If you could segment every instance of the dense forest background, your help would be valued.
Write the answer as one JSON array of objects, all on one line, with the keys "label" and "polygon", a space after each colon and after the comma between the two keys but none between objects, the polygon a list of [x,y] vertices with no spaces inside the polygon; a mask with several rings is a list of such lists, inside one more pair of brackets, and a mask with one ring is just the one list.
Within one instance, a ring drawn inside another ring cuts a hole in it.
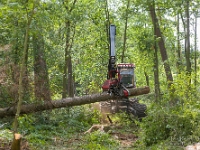
[{"label": "dense forest background", "polygon": [[[147,85],[152,90],[150,94],[138,98],[148,106],[147,117],[141,122],[132,122],[124,123],[125,128],[136,134],[138,138],[134,144],[134,149],[159,149],[163,148],[170,149],[181,149],[188,144],[200,141],[200,103],[199,98],[200,86],[199,53],[200,49],[198,36],[200,17],[200,0],[147,0],[143,1],[137,0],[35,0],[2,0],[0,4],[0,109],[16,105],[35,103],[44,103],[48,101],[69,97],[80,96],[102,92],[101,87],[106,78],[109,55],[109,41],[108,30],[110,24],[115,24],[117,28],[116,45],[118,62],[134,63],[136,67],[135,71],[138,87]],[[51,136],[58,137],[59,142],[77,136],[91,125],[98,122],[100,114],[89,106],[76,107],[49,111],[17,117],[18,125],[14,123],[12,118],[2,118],[0,122],[0,137],[4,137],[11,129],[22,133],[33,149],[44,147],[51,149]],[[121,146],[107,134],[96,133],[81,138],[91,143],[82,143],[82,149],[113,149]],[[80,148],[81,139],[79,144],[71,144],[70,147]],[[53,145],[66,147],[70,143],[57,144]],[[123,120],[123,114],[118,117]]]}]

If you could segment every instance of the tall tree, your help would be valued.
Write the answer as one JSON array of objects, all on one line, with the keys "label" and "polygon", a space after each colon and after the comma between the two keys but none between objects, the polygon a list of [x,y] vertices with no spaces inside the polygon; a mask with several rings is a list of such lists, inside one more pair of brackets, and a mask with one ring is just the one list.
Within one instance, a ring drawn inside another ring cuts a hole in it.
[{"label": "tall tree", "polygon": [[49,101],[51,100],[51,97],[49,85],[49,80],[47,67],[46,62],[45,54],[44,39],[40,32],[36,32],[36,34],[34,34],[32,39],[33,41],[34,60],[34,76],[35,94],[36,100],[40,100]]},{"label": "tall tree", "polygon": [[[28,12],[28,10],[26,7],[27,11],[27,21],[25,34],[24,41],[23,53],[20,65],[20,74],[19,83],[19,87],[18,91],[19,95],[17,106],[17,109],[14,121],[13,128],[14,134],[14,136],[16,132],[17,134],[18,122],[18,118],[20,114],[22,102],[23,100],[23,90],[24,92],[23,85],[23,79],[25,74],[26,68],[26,60],[28,44],[29,34],[30,26],[33,19],[33,16],[35,12],[34,11],[35,8],[37,3],[35,4],[34,2],[31,12]],[[12,148],[10,149],[14,150],[19,148],[17,146],[16,143],[15,135],[13,139]]]},{"label": "tall tree", "polygon": [[199,13],[198,15],[198,10],[195,14],[195,37],[194,35],[195,40],[194,38],[195,44],[195,50],[194,63],[195,63],[194,66],[195,75],[194,80],[195,86],[197,86],[197,51],[198,53],[197,46],[197,20]]},{"label": "tall tree", "polygon": [[[159,69],[158,58],[158,54],[157,39],[157,16],[156,18],[155,13],[153,13],[152,16],[152,20],[155,20],[153,21],[154,23],[153,22],[154,30],[154,84],[155,94],[155,98],[156,102],[158,102],[160,98],[160,89],[159,74]],[[153,0],[153,6],[154,6],[153,8],[154,10],[151,10],[155,12],[155,2]]]},{"label": "tall tree", "polygon": [[162,33],[161,32],[158,20],[156,14],[155,10],[155,6],[151,4],[149,4],[150,12],[150,13],[152,20],[153,23],[156,28],[155,30],[154,28],[158,42],[158,45],[160,50],[161,56],[164,66],[166,76],[168,84],[169,89],[170,88],[172,83],[173,83],[173,79],[171,69],[169,63],[167,52],[165,46],[165,44]]},{"label": "tall tree", "polygon": [[124,56],[126,49],[126,45],[127,35],[128,21],[129,15],[128,17],[129,12],[130,0],[128,0],[127,3],[126,9],[125,22],[124,29],[123,44],[122,55],[121,60],[122,64],[124,61]]},{"label": "tall tree", "polygon": [[178,58],[177,63],[177,70],[179,74],[181,71],[180,67],[181,69],[181,60],[182,62],[181,57],[181,51],[180,36],[180,20],[179,22],[180,18],[180,15],[178,10],[177,13],[177,54]]},{"label": "tall tree", "polygon": [[186,0],[185,3],[185,8],[186,24],[186,30],[185,45],[185,49],[186,65],[186,70],[188,75],[191,75],[191,69],[190,54],[190,15],[189,10],[190,4],[190,0]]},{"label": "tall tree", "polygon": [[104,4],[105,16],[106,16],[105,19],[106,17],[105,25],[105,29],[107,37],[107,42],[108,40],[107,45],[107,49],[109,49],[109,40],[110,42],[109,33],[110,35],[109,31],[109,27],[111,22],[110,21],[110,15],[108,5],[108,0],[106,0]]},{"label": "tall tree", "polygon": [[63,92],[62,97],[65,98],[66,98],[67,94],[67,92],[69,97],[73,97],[74,95],[74,85],[73,76],[71,55],[71,51],[72,43],[71,39],[73,39],[72,34],[71,36],[73,24],[72,20],[70,20],[70,16],[75,6],[77,0],[74,0],[71,5],[71,7],[70,8],[69,0],[67,0],[64,2],[63,3],[67,13],[68,17],[66,17],[65,22],[66,33],[65,56],[64,72],[63,75]]}]

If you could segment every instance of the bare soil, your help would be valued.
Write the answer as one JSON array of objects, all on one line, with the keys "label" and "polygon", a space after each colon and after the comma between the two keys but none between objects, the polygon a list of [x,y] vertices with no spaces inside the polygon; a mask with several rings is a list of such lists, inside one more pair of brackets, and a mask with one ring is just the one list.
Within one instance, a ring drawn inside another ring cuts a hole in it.
[{"label": "bare soil", "polygon": [[[10,150],[11,148],[11,143],[12,145],[11,141],[6,141],[2,139],[0,139],[0,150]],[[28,144],[29,143],[25,140],[22,140],[21,145],[21,150],[30,150]]]}]

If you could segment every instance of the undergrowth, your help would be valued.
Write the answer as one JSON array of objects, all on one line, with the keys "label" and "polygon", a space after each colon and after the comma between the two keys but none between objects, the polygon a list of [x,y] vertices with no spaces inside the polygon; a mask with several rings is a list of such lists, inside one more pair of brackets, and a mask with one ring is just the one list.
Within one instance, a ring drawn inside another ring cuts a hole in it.
[{"label": "undergrowth", "polygon": [[[68,148],[72,146],[75,147],[79,147],[80,143],[82,143],[81,137],[81,133],[83,133],[89,127],[93,124],[99,122],[99,112],[90,110],[85,106],[76,106],[78,107],[68,108],[63,108],[58,110],[54,110],[41,113],[37,115],[24,115],[24,116],[20,118],[20,125],[21,133],[23,133],[31,144],[30,144],[33,149],[45,149],[45,147],[49,149],[53,149],[58,146],[63,146],[59,148],[62,149],[62,147]],[[75,142],[78,145],[73,145],[74,143],[69,141],[72,140],[76,139]],[[24,130],[24,129],[28,129],[29,130]]]},{"label": "undergrowth", "polygon": [[[112,117],[113,121],[121,127],[120,129],[113,129],[122,134],[127,132],[135,135],[138,137],[130,149],[141,150],[180,150],[187,145],[200,141],[200,107],[196,91],[191,88],[189,93],[186,95],[187,97],[182,96],[184,91],[183,90],[174,94],[176,98],[176,104],[171,105],[170,101],[170,97],[168,94],[164,94],[161,101],[157,103],[152,102],[153,98],[151,96],[150,100],[145,100],[146,96],[141,96],[140,99],[144,100],[148,107],[147,112],[147,117],[143,118],[142,121],[135,120],[134,122],[130,120],[127,115],[123,113],[117,114]],[[95,131],[88,134],[82,134],[86,131],[94,124],[99,124],[101,115],[98,111],[90,108],[88,104],[83,106],[78,106],[70,108],[65,108],[25,115],[21,116],[19,119],[19,131],[28,142],[31,150],[41,149],[58,149],[62,150],[72,148],[70,149],[107,150],[122,149],[119,140],[115,138],[108,132]],[[0,130],[0,139],[12,140],[4,137],[12,137],[10,130],[12,128],[12,121],[9,117],[4,119],[0,120],[0,124],[3,125]]]},{"label": "undergrowth", "polygon": [[120,145],[120,143],[116,140],[111,137],[108,133],[102,132],[98,130],[91,133],[92,134],[87,134],[84,138],[86,142],[81,146],[81,149],[90,150],[116,150]]},{"label": "undergrowth", "polygon": [[156,103],[151,102],[148,107],[147,116],[139,123],[139,127],[140,131],[138,133],[139,138],[138,139],[134,146],[134,148],[139,150],[143,149],[156,150],[158,149],[175,150],[183,149],[185,146],[196,143],[200,141],[200,105],[199,101],[200,97],[198,97],[198,92],[191,84],[190,88],[186,85],[186,80],[181,80],[180,82],[174,83],[173,88],[177,92],[173,93],[174,99],[172,99],[171,94],[165,93],[160,101]]}]

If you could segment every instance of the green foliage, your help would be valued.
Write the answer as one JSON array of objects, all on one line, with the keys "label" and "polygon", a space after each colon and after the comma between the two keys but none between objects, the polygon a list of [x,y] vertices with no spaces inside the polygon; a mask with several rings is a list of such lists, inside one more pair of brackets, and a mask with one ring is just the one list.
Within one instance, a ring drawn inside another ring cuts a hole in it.
[{"label": "green foliage", "polygon": [[[71,138],[76,134],[79,134],[87,130],[92,124],[99,123],[99,113],[98,111],[94,111],[87,105],[85,106],[81,106],[56,110],[52,110],[51,112],[40,112],[33,115],[24,115],[19,118],[19,126],[20,130],[19,132],[24,135],[27,140],[28,140],[30,145],[33,149],[37,148],[42,149],[46,147],[46,148],[49,148],[53,145],[50,143],[54,142],[54,138],[59,138],[60,141],[66,141]],[[50,146],[48,147],[48,143]],[[61,145],[64,146],[65,144]],[[101,137],[104,138],[106,137]]]},{"label": "green foliage", "polygon": [[189,76],[182,72],[182,73],[174,75],[174,81],[172,87],[174,93],[166,93],[162,95],[161,101],[155,104],[151,103],[148,108],[148,114],[139,125],[140,125],[139,139],[134,146],[139,149],[160,149],[162,146],[162,149],[181,149],[185,146],[192,143],[198,142],[200,136],[199,132],[200,122],[199,124],[200,115],[199,111],[200,105],[199,100],[198,91],[194,85],[190,83],[194,77],[194,75]]},{"label": "green foliage", "polygon": [[99,131],[96,131],[90,134],[86,135],[86,137],[84,138],[87,142],[82,145],[81,147],[82,149],[95,150],[105,150],[110,149],[108,150],[113,150],[117,149],[118,145],[119,147],[119,142],[115,141],[117,140],[112,139],[112,137],[107,133]]},{"label": "green foliage", "polygon": [[167,111],[166,108],[156,107],[149,108],[154,110],[148,112],[148,116],[144,119],[140,125],[141,130],[139,136],[139,140],[136,142],[135,147],[144,147],[141,149],[159,149],[159,147],[163,147],[165,149],[181,149],[181,146],[182,147],[195,142],[198,142],[200,134],[199,133],[199,126],[200,126],[199,122],[200,116],[198,112],[190,111],[183,113],[178,112],[174,112],[171,110]]},{"label": "green foliage", "polygon": [[0,135],[1,139],[4,139],[8,141],[11,141],[13,137],[13,135],[11,131],[7,129],[0,129]]},{"label": "green foliage", "polygon": [[198,101],[197,92],[193,86],[193,85],[189,86],[190,77],[189,77],[184,74],[179,74],[176,78],[176,83],[175,81],[173,87],[176,92],[172,95],[176,98],[173,100],[171,100],[170,94],[164,94],[161,101],[159,103],[155,104],[152,103],[148,108],[148,114],[146,118],[144,118],[140,124],[140,128],[139,139],[134,147],[138,147],[142,146],[144,150],[145,149],[159,149],[159,147],[163,147],[163,149],[182,149],[180,148],[189,144],[194,143],[199,141],[200,134],[199,130],[200,124],[199,119],[200,121],[200,117],[199,108],[200,106]]}]

